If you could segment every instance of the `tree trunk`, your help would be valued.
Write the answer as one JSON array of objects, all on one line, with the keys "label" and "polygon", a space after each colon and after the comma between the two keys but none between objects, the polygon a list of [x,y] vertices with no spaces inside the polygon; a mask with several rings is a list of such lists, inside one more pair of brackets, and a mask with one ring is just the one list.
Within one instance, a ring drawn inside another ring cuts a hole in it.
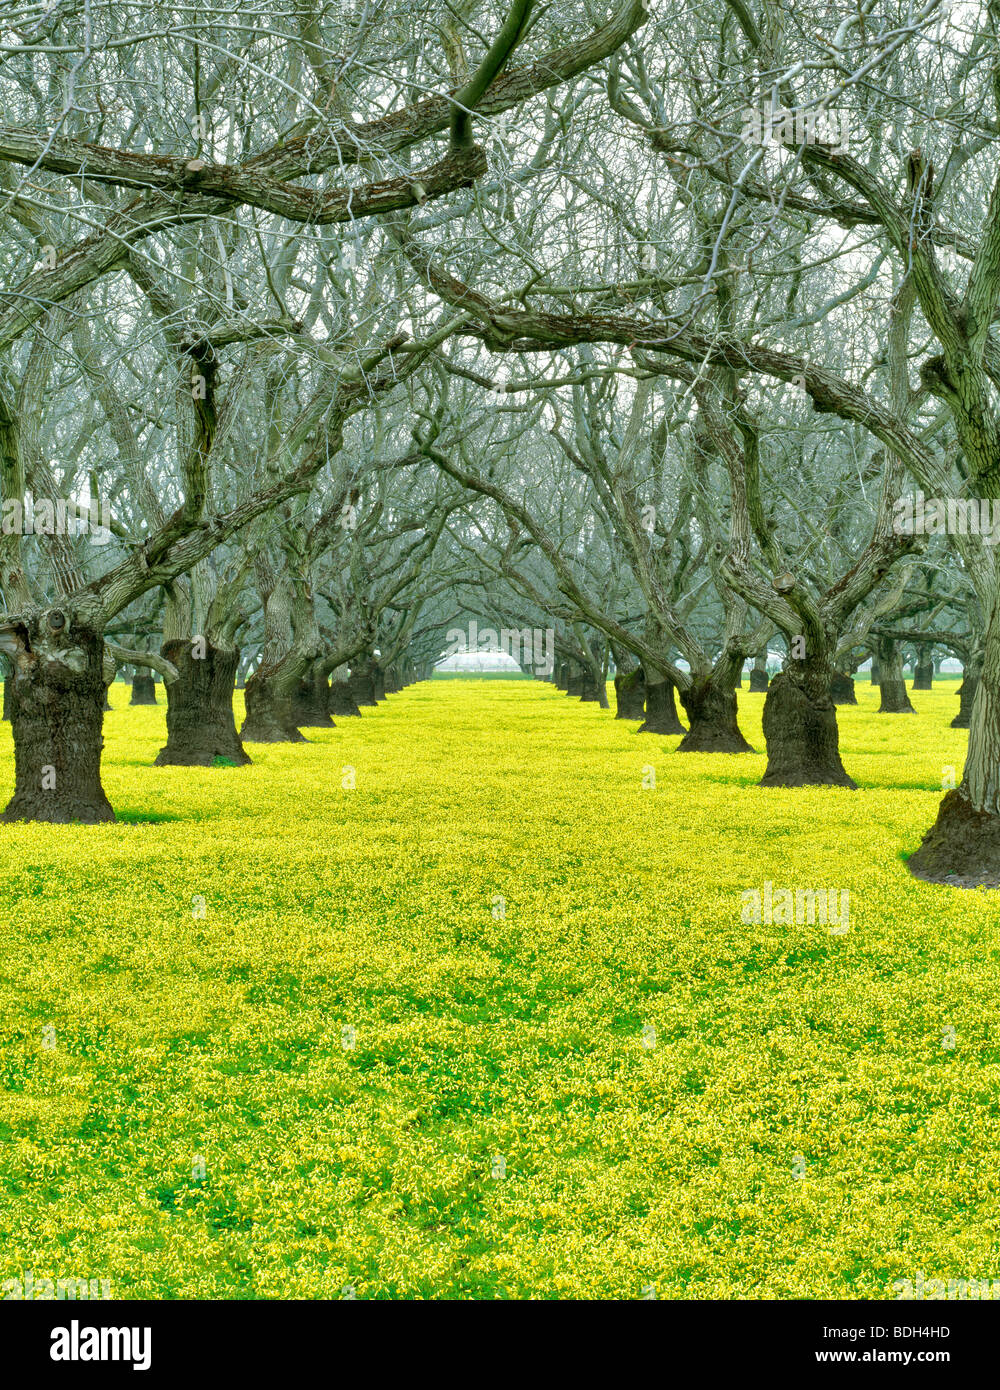
[{"label": "tree trunk", "polygon": [[960,787],[947,792],[940,806],[937,820],[908,862],[909,870],[918,878],[965,887],[1000,887],[1000,583],[993,598],[971,718],[967,756]]},{"label": "tree trunk", "polygon": [[375,663],[372,672],[373,685],[375,702],[386,700],[386,691],[385,672],[379,663]]},{"label": "tree trunk", "polygon": [[765,701],[762,720],[768,758],[767,769],[758,785],[788,787],[815,786],[841,786],[853,789],[857,786],[844,770],[839,753],[839,736],[834,701],[831,695],[831,672],[826,662],[792,661],[772,681]]},{"label": "tree trunk", "polygon": [[901,656],[898,644],[891,639],[879,638],[879,683],[881,698],[879,713],[915,713],[906,689]]},{"label": "tree trunk", "polygon": [[646,688],[645,718],[637,732],[664,735],[675,735],[687,733],[679,719],[675,699],[675,687],[673,682],[669,679],[648,684]]},{"label": "tree trunk", "polygon": [[609,708],[609,703],[607,697],[606,684],[602,677],[600,672],[596,673],[588,670],[582,675],[581,698],[582,702],[595,702],[605,709]]},{"label": "tree trunk", "polygon": [[377,702],[375,690],[374,663],[368,662],[350,670],[349,684],[351,693],[358,706],[374,706]]},{"label": "tree trunk", "polygon": [[3,694],[2,720],[7,722],[11,721],[11,713],[14,675],[10,663],[5,663]]},{"label": "tree trunk", "polygon": [[293,720],[297,728],[316,727],[333,727],[333,721],[330,717],[329,706],[330,702],[328,681],[318,662],[300,683],[292,701],[292,710]]},{"label": "tree trunk", "polygon": [[581,697],[583,690],[583,677],[582,673],[575,672],[570,674],[565,692],[572,697]]},{"label": "tree trunk", "polygon": [[569,666],[565,663],[561,663],[558,667],[558,672],[556,680],[557,688],[563,691],[567,691],[569,679]]},{"label": "tree trunk", "polygon": [[15,793],[0,819],[6,822],[25,821],[97,824],[116,820],[100,780],[103,714],[106,695],[103,634],[58,608],[3,626],[4,640],[11,642],[18,671],[12,688],[11,718],[15,755]]},{"label": "tree trunk", "polygon": [[931,650],[923,648],[918,653],[914,671],[913,690],[933,690],[934,663]]},{"label": "tree trunk", "polygon": [[156,696],[155,683],[151,674],[137,671],[133,678],[130,705],[154,705],[158,703]]},{"label": "tree trunk", "polygon": [[250,743],[307,742],[295,723],[292,697],[281,689],[281,672],[278,667],[267,668],[261,666],[248,680],[245,690],[246,717],[240,732],[241,739]]},{"label": "tree trunk", "polygon": [[690,727],[676,750],[680,752],[738,753],[754,751],[740,733],[737,718],[737,698],[730,673],[725,681],[709,679],[695,682],[679,695],[688,718]]},{"label": "tree trunk", "polygon": [[879,669],[879,665],[876,657],[873,656],[870,671],[870,684],[873,686],[880,684]]},{"label": "tree trunk", "polygon": [[767,652],[762,650],[756,655],[750,675],[749,689],[751,693],[762,693],[767,691],[769,687],[769,681],[766,668]]},{"label": "tree trunk", "polygon": [[834,670],[830,680],[830,694],[834,705],[857,705],[857,699],[854,678],[849,672]]},{"label": "tree trunk", "polygon": [[616,696],[616,719],[643,720],[646,697],[646,687],[644,671],[640,665],[624,675],[620,670],[616,675],[614,681]]},{"label": "tree trunk", "polygon": [[330,714],[337,718],[344,717],[361,717],[361,711],[352,693],[350,683],[344,680],[335,680],[330,682],[328,707]]},{"label": "tree trunk", "polygon": [[163,644],[162,655],[178,669],[178,678],[167,685],[167,742],[155,759],[156,766],[212,766],[220,759],[241,767],[251,762],[236,729],[233,707],[233,693],[239,654],[237,648],[219,648],[200,638],[197,644],[188,639],[173,639]]},{"label": "tree trunk", "polygon": [[960,705],[959,711],[951,723],[952,728],[969,728],[975,697],[979,682],[979,671],[977,663],[971,662],[963,668],[963,679],[958,690]]}]

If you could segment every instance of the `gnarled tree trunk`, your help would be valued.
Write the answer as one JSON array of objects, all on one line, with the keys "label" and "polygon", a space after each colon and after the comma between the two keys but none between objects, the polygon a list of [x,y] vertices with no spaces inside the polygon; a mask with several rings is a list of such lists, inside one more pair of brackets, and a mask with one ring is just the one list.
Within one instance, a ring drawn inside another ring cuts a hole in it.
[{"label": "gnarled tree trunk", "polygon": [[350,672],[349,683],[351,693],[358,706],[373,706],[377,704],[374,668],[376,664],[372,661],[366,661],[352,668]]},{"label": "gnarled tree trunk", "polygon": [[854,789],[856,785],[843,768],[839,753],[839,736],[834,702],[831,693],[831,671],[826,661],[791,661],[771,682],[764,706],[762,722],[768,757],[767,767],[759,785],[790,787],[813,786],[841,786]]},{"label": "gnarled tree trunk", "polygon": [[643,720],[646,697],[646,685],[644,671],[640,665],[625,673],[617,671],[614,682],[616,695],[616,719]]},{"label": "gnarled tree trunk", "polygon": [[246,713],[240,736],[245,742],[306,742],[295,722],[293,707],[293,695],[286,692],[280,668],[262,666],[249,678],[244,692]]},{"label": "gnarled tree trunk", "polygon": [[157,705],[155,683],[150,673],[135,671],[132,682],[130,705]]},{"label": "gnarled tree trunk", "polygon": [[679,695],[688,718],[690,727],[676,750],[682,752],[737,753],[754,751],[741,734],[737,719],[737,699],[730,672],[723,674],[716,670],[712,677],[695,681]]},{"label": "gnarled tree trunk", "polygon": [[753,666],[750,673],[749,689],[751,693],[766,693],[769,687],[769,680],[766,667],[767,657],[767,651],[761,651],[756,654]]},{"label": "gnarled tree trunk", "polygon": [[0,630],[5,652],[15,660],[17,672],[12,691],[11,718],[15,752],[15,793],[1,817],[6,822],[22,821],[104,823],[116,820],[100,779],[103,713],[106,696],[103,633],[70,611],[52,609],[6,622]]},{"label": "gnarled tree trunk", "polygon": [[907,864],[916,877],[937,882],[950,882],[963,887],[1000,887],[1000,578],[995,588],[972,712],[964,775],[958,788],[947,792],[940,805],[937,820]]},{"label": "gnarled tree trunk", "polygon": [[921,648],[918,653],[914,671],[913,690],[933,690],[934,663],[931,649]]},{"label": "gnarled tree trunk", "polygon": [[205,638],[194,639],[172,639],[163,644],[162,655],[176,667],[179,677],[167,685],[167,742],[155,759],[156,766],[213,766],[219,759],[241,766],[251,763],[236,729],[233,707],[234,684],[239,658],[238,649],[216,647]]},{"label": "gnarled tree trunk", "polygon": [[601,673],[588,670],[583,673],[580,698],[584,702],[595,702],[605,709],[609,708],[609,703],[607,697],[606,685]]},{"label": "gnarled tree trunk", "polygon": [[334,727],[329,708],[330,703],[329,684],[320,662],[316,662],[300,683],[293,697],[292,704],[292,714],[296,728],[317,727]]},{"label": "gnarled tree trunk", "polygon": [[958,728],[969,728],[971,723],[971,716],[979,681],[979,663],[971,661],[963,668],[963,679],[958,689],[958,693],[960,704],[959,711],[951,723],[951,727]]},{"label": "gnarled tree trunk", "polygon": [[879,713],[915,713],[906,689],[901,655],[898,643],[888,638],[879,638],[879,683],[881,698]]},{"label": "gnarled tree trunk", "polygon": [[674,735],[683,734],[687,732],[680,721],[676,705],[674,684],[670,679],[649,683],[646,688],[645,718],[637,732],[664,735]]},{"label": "gnarled tree trunk", "polygon": [[831,675],[830,684],[830,695],[834,705],[857,705],[857,699],[854,678],[849,672],[835,669]]},{"label": "gnarled tree trunk", "polygon": [[349,682],[345,680],[334,680],[330,682],[328,704],[330,714],[335,717],[361,717],[361,711],[352,693]]}]

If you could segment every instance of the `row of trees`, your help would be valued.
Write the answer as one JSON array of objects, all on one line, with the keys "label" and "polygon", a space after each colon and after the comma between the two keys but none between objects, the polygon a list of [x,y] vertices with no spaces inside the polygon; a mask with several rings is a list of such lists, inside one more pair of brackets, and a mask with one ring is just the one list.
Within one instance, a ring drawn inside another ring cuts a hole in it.
[{"label": "row of trees", "polygon": [[[909,866],[926,878],[1000,882],[1000,580],[992,522],[1000,475],[1000,188],[992,155],[1000,130],[1000,39],[995,5],[709,2],[661,14],[654,0],[555,7],[462,0],[431,10],[402,3],[184,8],[67,2],[15,13],[0,48],[0,253],[6,286],[0,306],[0,581],[17,781],[6,819],[112,819],[99,777],[105,686],[118,663],[161,673],[168,691],[167,763],[244,762],[254,741],[288,739],[428,670],[450,629],[470,621],[555,632],[555,678],[600,701],[613,665],[620,713],[654,732],[682,732],[681,751],[745,752],[735,693],[744,665],[785,653],[764,706],[768,786],[855,785],[838,751],[836,705],[865,657],[875,658],[886,712],[907,709],[901,653],[913,649],[925,676],[935,651],[956,655],[966,668],[960,719],[971,727],[965,772]],[[231,697],[243,650],[247,722],[236,731]],[[89,502],[95,515],[73,526],[57,513],[56,502]]]}]

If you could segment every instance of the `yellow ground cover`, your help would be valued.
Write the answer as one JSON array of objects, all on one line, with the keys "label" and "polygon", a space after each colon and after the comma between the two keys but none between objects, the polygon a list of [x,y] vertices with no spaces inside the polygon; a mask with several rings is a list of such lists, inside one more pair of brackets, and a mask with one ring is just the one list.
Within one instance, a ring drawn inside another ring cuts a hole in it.
[{"label": "yellow ground cover", "polygon": [[[913,695],[917,716],[878,716],[872,689],[859,683],[860,707],[840,710],[843,759],[861,790],[760,790],[761,755],[677,755],[675,744],[531,681],[422,683],[298,746],[251,746],[252,768],[152,768],[165,734],[163,709],[129,708],[127,687],[115,685],[105,727],[104,786],[122,821],[103,827],[0,826],[0,1278],[109,1277],[114,1297],[650,1297],[895,1297],[894,1280],[1000,1275],[1000,1001],[998,995],[1000,896],[914,882],[902,861],[932,821],[949,767],[960,775],[966,734],[947,727],[958,706],[954,683]],[[742,894],[770,882],[775,887],[849,892],[850,930],[741,921]],[[742,693],[741,727],[760,751],[762,697]],[[14,789],[10,728],[0,726],[0,797]]]}]

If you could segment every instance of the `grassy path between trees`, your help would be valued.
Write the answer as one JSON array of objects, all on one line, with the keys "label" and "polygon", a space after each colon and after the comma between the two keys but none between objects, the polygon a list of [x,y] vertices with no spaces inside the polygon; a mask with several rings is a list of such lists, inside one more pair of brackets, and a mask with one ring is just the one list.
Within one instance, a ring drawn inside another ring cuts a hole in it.
[{"label": "grassy path between trees", "polygon": [[[948,767],[960,774],[967,734],[947,727],[958,706],[953,682],[912,696],[918,715],[877,716],[877,693],[859,682],[860,707],[840,710],[843,759],[861,790],[763,790],[762,696],[740,695],[741,727],[759,755],[674,755],[677,740],[650,736],[540,684],[492,680],[425,682],[296,746],[251,746],[252,768],[152,768],[165,737],[163,709],[129,708],[127,687],[115,685],[105,727],[104,785],[122,823],[100,827],[0,826],[0,1279],[109,1278],[112,1298],[567,1297],[896,1297],[895,1280],[1000,1276],[1000,991],[1000,896],[917,883],[902,861],[933,820]],[[764,887],[849,892],[849,928],[743,922],[743,893]],[[0,796],[14,788],[10,725],[0,726]]]}]

